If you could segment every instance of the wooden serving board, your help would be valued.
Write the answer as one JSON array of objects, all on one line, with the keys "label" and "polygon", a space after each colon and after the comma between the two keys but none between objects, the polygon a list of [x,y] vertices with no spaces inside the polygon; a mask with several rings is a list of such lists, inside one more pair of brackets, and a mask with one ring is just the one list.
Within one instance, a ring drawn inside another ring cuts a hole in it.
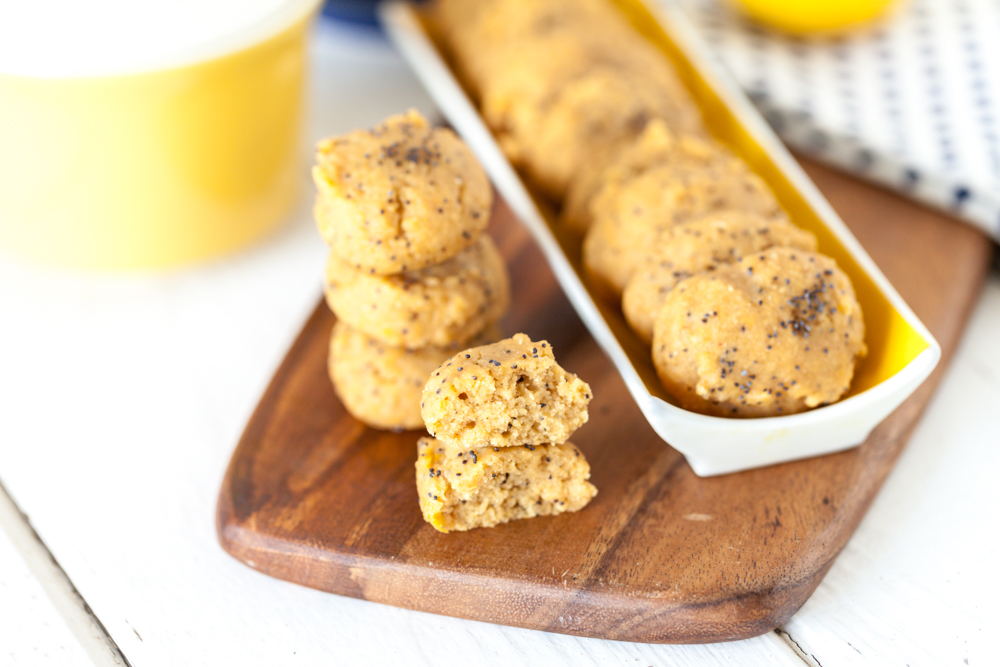
[{"label": "wooden serving board", "polygon": [[368,429],[348,415],[335,397],[325,370],[332,315],[320,304],[286,358],[254,414],[234,454],[220,492],[216,525],[222,546],[237,559],[272,576],[330,592],[423,611],[528,628],[625,641],[685,643],[734,640],[763,634],[786,621],[809,597],[855,529],[900,452],[953,351],[989,264],[992,246],[980,233],[893,195],[818,166],[806,164],[810,174],[894,285],[940,342],[944,357],[936,373],[856,450],[715,478],[697,478],[680,454],[661,441],[644,420],[611,363],[605,358],[559,289],[538,249],[505,207],[499,206],[490,228],[510,266],[514,306],[503,324],[506,335],[521,331],[551,341],[561,364],[589,382],[594,391],[590,422],[572,438],[589,459],[599,495],[584,511],[462,533],[441,534],[421,519],[415,487],[416,432],[392,433]]}]

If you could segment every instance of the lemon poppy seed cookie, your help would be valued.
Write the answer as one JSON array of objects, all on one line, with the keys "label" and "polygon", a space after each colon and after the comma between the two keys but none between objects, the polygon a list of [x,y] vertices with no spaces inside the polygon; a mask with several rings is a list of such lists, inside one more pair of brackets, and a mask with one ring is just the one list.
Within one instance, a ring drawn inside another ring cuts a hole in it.
[{"label": "lemon poppy seed cookie", "polygon": [[678,146],[678,138],[661,119],[654,119],[648,122],[640,135],[620,146],[618,152],[605,161],[589,161],[582,166],[576,177],[569,187],[560,212],[560,224],[581,233],[586,232],[591,222],[590,203],[596,194],[608,181],[622,182],[658,163],[667,161]]},{"label": "lemon poppy seed cookie", "polygon": [[331,253],[327,267],[326,300],[339,319],[390,345],[412,348],[464,344],[485,327],[499,319],[509,304],[509,284],[506,267],[492,239],[482,234],[473,245],[445,262],[418,270],[392,275],[371,275],[358,270],[335,253]]},{"label": "lemon poppy seed cookie", "polygon": [[[550,87],[570,77],[597,58],[614,58],[619,61],[626,57],[625,52],[646,47],[642,45],[633,48],[634,33],[623,16],[604,0],[491,0],[475,2],[461,0],[457,2],[436,2],[436,16],[448,46],[452,51],[467,80],[480,96],[505,84],[499,82],[527,62],[535,62],[537,74],[534,78]],[[529,78],[516,75],[520,81],[533,85]],[[528,96],[531,102],[536,103],[538,97]]]},{"label": "lemon poppy seed cookie", "polygon": [[[556,201],[563,199],[574,182],[589,171],[592,165],[608,163],[621,147],[634,141],[650,122],[657,121],[680,133],[704,133],[701,114],[673,73],[661,59],[621,48],[621,40],[604,44],[604,48],[591,53],[593,47],[575,35],[559,43],[549,39],[533,52],[529,45],[505,59],[503,71],[492,79],[483,96],[482,111],[507,156],[549,197]],[[593,31],[604,34],[599,25]]]},{"label": "lemon poppy seed cookie", "polygon": [[[617,145],[637,135],[649,119],[662,118],[678,131],[704,132],[700,113],[664,56],[645,40],[639,39],[625,17],[608,2],[571,0],[500,0],[478,5],[478,11],[449,9],[448,3],[438,3],[448,39],[465,74],[480,98],[482,113],[508,157],[548,196],[558,201],[579,171],[593,161],[608,159]],[[460,30],[449,29],[456,22],[467,24]]]},{"label": "lemon poppy seed cookie", "polygon": [[422,429],[423,423],[420,413],[420,398],[427,375],[452,354],[453,350],[432,347],[415,350],[408,350],[388,345],[342,322],[337,322],[331,337],[328,370],[338,397],[351,415],[373,427],[385,429]]},{"label": "lemon poppy seed cookie", "polygon": [[622,310],[633,330],[648,344],[652,339],[654,319],[667,294],[677,282],[692,275],[734,262],[744,255],[777,246],[793,247],[808,251],[816,250],[816,238],[809,232],[798,228],[783,218],[768,219],[758,215],[736,210],[726,210],[710,214],[669,228],[658,245],[651,249],[650,255],[637,269],[628,283],[622,297]]},{"label": "lemon poppy seed cookie", "polygon": [[[534,107],[530,122],[498,125],[498,140],[508,155],[546,195],[557,201],[564,199],[570,185],[591,161],[606,162],[618,147],[636,138],[652,118],[662,119],[677,131],[694,132],[701,128],[701,114],[677,82],[667,76],[668,85],[658,85],[650,81],[650,70],[636,66],[612,63],[592,65],[585,73],[561,84],[545,105]],[[515,104],[524,105],[523,98],[515,97]]]},{"label": "lemon poppy seed cookie", "polygon": [[588,419],[587,405],[592,398],[588,384],[556,364],[551,348],[546,341],[533,342],[524,334],[517,335],[490,345],[465,350],[446,361],[428,380],[422,395],[422,416],[430,434],[454,446],[469,447],[561,444]]},{"label": "lemon poppy seed cookie", "polygon": [[598,287],[620,296],[632,274],[668,228],[697,216],[723,209],[738,209],[768,217],[778,215],[781,210],[773,194],[763,181],[735,156],[728,155],[720,159],[673,161],[656,166],[624,182],[608,182],[590,204],[593,220],[583,244],[583,258],[585,268]]},{"label": "lemon poppy seed cookie", "polygon": [[[517,72],[529,58],[535,60],[538,72],[535,78],[539,83],[548,85],[572,75],[596,57],[614,55],[613,45],[628,37],[627,26],[620,16],[602,0],[561,0],[541,2],[534,0],[491,0],[487,2],[471,2],[461,0],[461,11],[445,11],[451,3],[437,2],[437,16],[442,18],[446,45],[452,50],[465,77],[479,96],[503,86],[513,72]],[[529,78],[514,74],[522,82],[535,85]],[[604,32],[593,30],[594,26],[604,24]],[[540,60],[539,55],[544,52],[549,59]],[[458,18],[463,25],[455,25]]]},{"label": "lemon poppy seed cookie", "polygon": [[361,130],[320,142],[313,174],[319,192],[315,212],[320,232],[334,252],[366,273],[381,275],[419,269],[447,260],[473,243],[486,226],[493,201],[489,180],[467,146],[448,129],[432,128],[415,110],[403,115],[391,117],[371,130]]},{"label": "lemon poppy seed cookie", "polygon": [[849,389],[857,358],[865,354],[863,318],[850,280],[829,257],[792,248],[775,248],[748,255],[732,264],[682,280],[669,293],[654,322],[653,362],[666,389],[687,409],[718,416],[747,417],[786,415],[836,401]]},{"label": "lemon poppy seed cookie", "polygon": [[492,447],[461,449],[450,447],[438,440],[424,437],[419,440],[416,467],[416,482],[421,510],[425,519],[441,532],[462,531],[480,527],[490,527],[513,520],[576,511],[586,506],[598,490],[587,481],[590,476],[589,464],[576,446],[568,442],[560,445],[529,445],[521,447]]},{"label": "lemon poppy seed cookie", "polygon": [[[331,337],[328,362],[328,371],[338,397],[351,415],[372,427],[384,429],[423,429],[423,423],[420,410],[421,395],[428,376],[455,351],[451,348],[429,347],[413,350],[391,346],[371,337],[343,322],[336,322]],[[494,325],[476,336],[476,342],[483,344],[497,340],[502,335]]]},{"label": "lemon poppy seed cookie", "polygon": [[675,132],[662,119],[653,119],[648,122],[639,136],[623,143],[607,162],[588,160],[570,186],[560,214],[560,224],[583,234],[590,227],[593,216],[591,208],[593,200],[605,188],[617,187],[656,166],[676,162],[707,164],[726,158],[726,150],[720,145],[702,136]]}]

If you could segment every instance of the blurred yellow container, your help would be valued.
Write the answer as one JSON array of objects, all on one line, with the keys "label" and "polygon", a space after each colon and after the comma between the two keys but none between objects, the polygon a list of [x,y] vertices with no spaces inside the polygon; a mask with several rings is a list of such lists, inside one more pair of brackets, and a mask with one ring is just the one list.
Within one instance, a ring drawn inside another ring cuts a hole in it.
[{"label": "blurred yellow container", "polygon": [[867,21],[882,13],[894,0],[732,0],[754,18],[773,27],[789,32],[803,34],[836,32]]},{"label": "blurred yellow container", "polygon": [[250,243],[281,223],[295,203],[301,176],[298,172],[306,56],[306,32],[318,0],[292,0],[262,22],[206,50],[206,58],[137,73],[101,76],[42,77],[0,73],[0,249],[43,263],[89,268],[124,269],[172,266],[214,256]]}]

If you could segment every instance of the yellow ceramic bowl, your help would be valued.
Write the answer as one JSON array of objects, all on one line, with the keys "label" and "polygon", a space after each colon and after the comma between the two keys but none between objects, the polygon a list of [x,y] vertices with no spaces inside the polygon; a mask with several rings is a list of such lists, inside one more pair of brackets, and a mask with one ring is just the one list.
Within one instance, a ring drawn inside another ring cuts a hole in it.
[{"label": "yellow ceramic bowl", "polygon": [[308,24],[318,0],[292,0],[280,12],[239,39],[209,50],[207,58],[152,71],[110,76],[47,78],[0,74],[0,249],[44,263],[92,268],[123,269],[170,266],[214,256],[250,243],[280,223],[295,202],[299,181],[298,165]]},{"label": "yellow ceramic bowl", "polygon": [[732,0],[754,18],[773,27],[790,32],[802,34],[836,32],[867,21],[880,14],[891,4],[893,0]]}]

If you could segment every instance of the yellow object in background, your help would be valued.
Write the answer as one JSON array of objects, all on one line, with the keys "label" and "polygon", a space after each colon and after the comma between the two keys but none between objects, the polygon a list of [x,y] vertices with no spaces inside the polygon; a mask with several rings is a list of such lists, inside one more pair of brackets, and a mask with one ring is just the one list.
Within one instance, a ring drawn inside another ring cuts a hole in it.
[{"label": "yellow object in background", "polygon": [[784,31],[802,34],[836,32],[865,22],[881,14],[892,4],[894,0],[732,0],[751,16],[761,22]]},{"label": "yellow object in background", "polygon": [[0,249],[44,263],[99,269],[133,269],[176,265],[214,256],[247,244],[267,233],[285,218],[296,200],[301,180],[300,145],[308,22],[318,3],[298,1],[295,13],[263,38],[226,54],[171,68],[122,75],[46,78],[0,73]]}]

